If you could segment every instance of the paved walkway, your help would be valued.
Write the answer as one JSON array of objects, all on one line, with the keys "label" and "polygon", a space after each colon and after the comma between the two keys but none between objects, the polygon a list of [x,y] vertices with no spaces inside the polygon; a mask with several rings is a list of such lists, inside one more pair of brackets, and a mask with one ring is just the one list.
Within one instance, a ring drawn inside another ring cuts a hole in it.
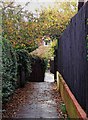
[{"label": "paved walkway", "polygon": [[29,82],[31,83],[27,83],[24,88],[18,89],[13,96],[11,101],[7,104],[5,105],[7,106],[3,106],[5,107],[3,108],[7,110],[3,113],[3,117],[6,118],[63,118],[66,116],[64,115],[63,115],[61,110],[61,106],[63,103],[58,92],[56,88],[56,84],[51,82],[40,82],[42,83],[36,82]]},{"label": "paved walkway", "polygon": [[47,82],[54,82],[54,74],[53,74],[48,71],[45,73],[45,77],[44,81]]}]

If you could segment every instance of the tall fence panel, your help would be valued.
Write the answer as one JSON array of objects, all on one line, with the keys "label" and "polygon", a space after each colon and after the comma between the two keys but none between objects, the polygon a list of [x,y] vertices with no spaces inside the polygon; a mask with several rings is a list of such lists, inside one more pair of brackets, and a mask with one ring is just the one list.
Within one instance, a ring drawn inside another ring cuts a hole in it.
[{"label": "tall fence panel", "polygon": [[69,25],[67,27],[58,43],[58,66],[58,70],[62,75],[72,92],[78,101],[79,103],[82,107],[87,113],[88,114],[88,81],[88,66],[87,55],[88,51],[87,47],[88,41],[85,39],[87,39],[88,29],[88,1],[79,11],[71,20]]}]

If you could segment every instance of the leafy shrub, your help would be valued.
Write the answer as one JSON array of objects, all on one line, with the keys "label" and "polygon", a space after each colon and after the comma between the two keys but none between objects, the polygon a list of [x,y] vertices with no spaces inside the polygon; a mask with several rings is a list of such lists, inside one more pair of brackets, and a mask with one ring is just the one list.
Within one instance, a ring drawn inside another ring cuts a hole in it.
[{"label": "leafy shrub", "polygon": [[9,41],[4,38],[2,38],[2,65],[3,63],[2,72],[2,95],[3,93],[2,98],[3,102],[7,101],[9,98],[9,97],[14,91],[17,86],[16,87],[17,75],[17,64],[16,55],[14,49],[13,50],[12,46]]},{"label": "leafy shrub", "polygon": [[46,69],[47,67],[47,59],[37,55],[31,55],[29,54],[31,62],[31,64],[37,63],[35,62],[39,60],[41,61],[42,70],[43,68],[45,72]]},{"label": "leafy shrub", "polygon": [[27,51],[23,49],[18,49],[17,51],[16,49],[17,56],[18,70],[18,84],[21,88],[22,87],[25,85],[26,81],[28,81],[31,71],[31,63],[29,55]]},{"label": "leafy shrub", "polygon": [[32,46],[34,45],[24,44],[17,44],[15,47],[16,50],[28,50],[26,51],[31,52],[38,48],[38,46],[36,45]]}]

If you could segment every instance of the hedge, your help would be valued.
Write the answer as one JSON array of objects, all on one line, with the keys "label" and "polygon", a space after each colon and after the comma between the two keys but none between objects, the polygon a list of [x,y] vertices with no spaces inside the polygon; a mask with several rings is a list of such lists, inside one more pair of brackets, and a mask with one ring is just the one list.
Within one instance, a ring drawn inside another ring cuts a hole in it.
[{"label": "hedge", "polygon": [[11,94],[13,94],[13,93],[17,86],[16,84],[17,78],[17,63],[16,54],[13,48],[12,47],[11,43],[7,40],[4,38],[2,38],[2,100],[3,102],[8,101]]},{"label": "hedge", "polygon": [[17,73],[18,79],[18,86],[20,87],[24,87],[25,84],[29,79],[31,71],[31,62],[29,54],[27,50],[21,49],[20,49],[16,50],[16,52],[17,56],[16,54],[17,58],[18,68],[18,73],[17,71],[18,75]]},{"label": "hedge", "polygon": [[14,50],[10,42],[4,38],[2,38],[2,43],[1,41],[2,47],[2,99],[3,103],[4,103],[10,99],[10,97],[18,87],[24,87],[24,85],[25,85],[27,81],[30,81],[35,82],[33,81],[39,82],[44,81],[44,77],[47,64],[47,60],[38,56],[32,55],[29,54],[27,50],[21,49]]}]

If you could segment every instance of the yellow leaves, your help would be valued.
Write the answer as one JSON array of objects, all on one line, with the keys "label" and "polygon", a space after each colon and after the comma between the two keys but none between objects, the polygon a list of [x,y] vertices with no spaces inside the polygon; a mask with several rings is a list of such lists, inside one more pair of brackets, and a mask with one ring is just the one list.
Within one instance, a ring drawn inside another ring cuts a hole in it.
[{"label": "yellow leaves", "polygon": [[55,40],[51,42],[51,46],[54,47],[56,46],[57,42],[56,40]]},{"label": "yellow leaves", "polygon": [[9,26],[13,26],[13,21],[11,20],[6,20],[7,25]]},{"label": "yellow leaves", "polygon": [[[13,41],[14,46],[16,42],[18,44],[23,43],[20,45],[25,46],[24,41],[27,42],[29,40],[31,40],[27,43],[33,45],[34,45],[35,42],[34,41],[35,39],[36,43],[42,42],[41,41],[40,37],[46,35],[50,35],[52,36],[57,34],[60,35],[63,31],[69,20],[75,12],[73,11],[72,13],[72,11],[70,12],[68,7],[70,6],[66,3],[65,5],[64,2],[62,6],[61,5],[62,3],[58,3],[60,4],[55,6],[57,7],[53,7],[53,10],[50,6],[47,10],[47,8],[42,10],[41,13],[40,13],[38,18],[36,17],[34,18],[33,14],[29,12],[30,13],[26,12],[26,16],[23,10],[21,15],[21,12],[17,15],[13,13],[18,13],[16,12],[20,10],[20,7],[14,7],[14,9],[10,8],[6,10],[8,11],[4,13],[7,15],[4,15],[3,24],[4,22],[4,32],[6,35],[6,37],[10,39],[10,37]],[[27,21],[24,20],[25,16],[27,20]],[[65,11],[61,11],[62,8]],[[66,8],[66,12],[65,10]],[[53,42],[52,44],[54,44]],[[19,42],[20,41],[22,42]]]},{"label": "yellow leaves", "polygon": [[13,30],[11,26],[9,29],[10,32],[13,32]]},{"label": "yellow leaves", "polygon": [[3,31],[1,25],[0,27],[0,35],[2,32]]},{"label": "yellow leaves", "polygon": [[25,44],[22,43],[21,46],[24,47],[25,47]]}]

